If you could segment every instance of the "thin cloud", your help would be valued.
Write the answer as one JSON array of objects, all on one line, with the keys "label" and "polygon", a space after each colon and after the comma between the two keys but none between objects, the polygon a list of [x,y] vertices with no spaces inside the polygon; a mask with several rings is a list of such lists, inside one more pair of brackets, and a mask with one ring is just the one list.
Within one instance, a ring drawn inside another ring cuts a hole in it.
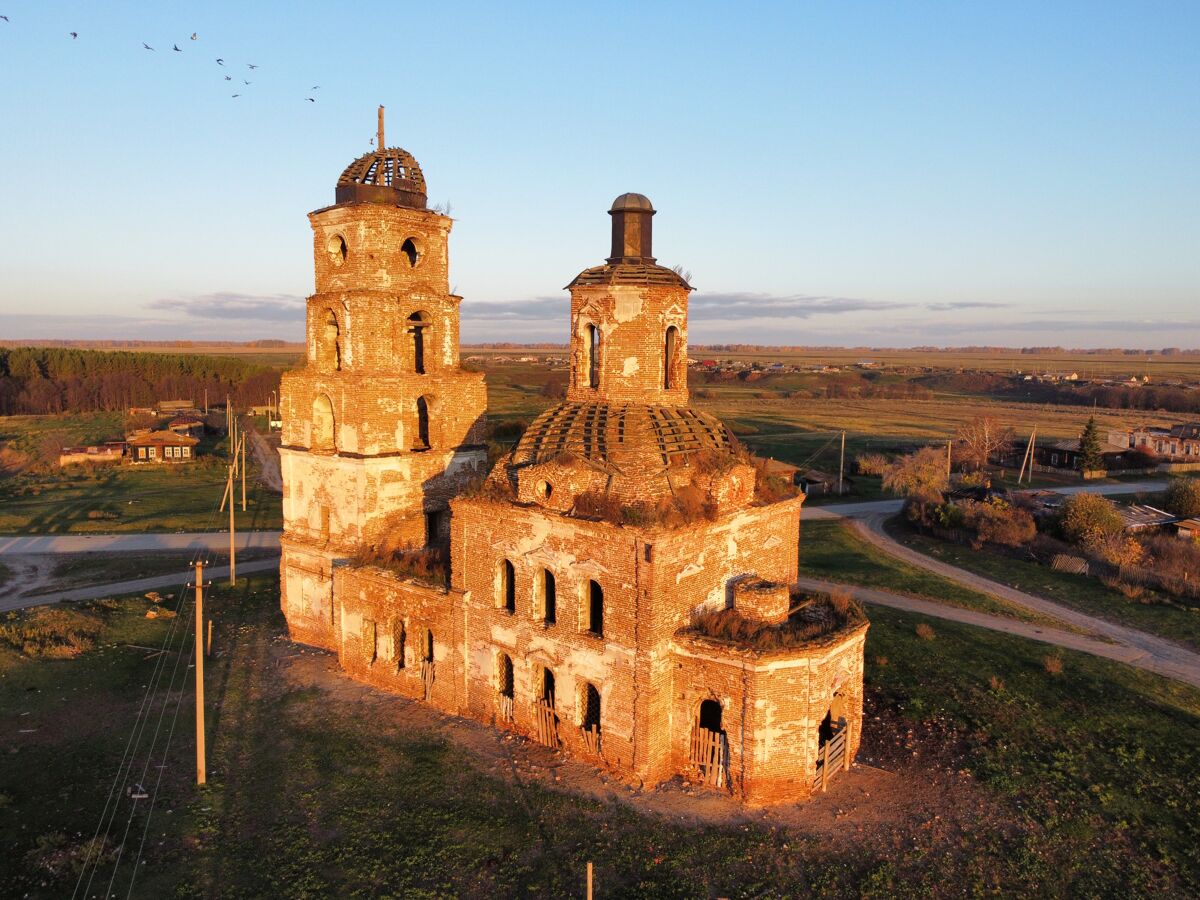
[{"label": "thin cloud", "polygon": [[565,321],[570,306],[567,297],[540,297],[535,299],[516,301],[477,302],[463,302],[460,315],[463,320],[496,322]]},{"label": "thin cloud", "polygon": [[748,292],[706,292],[693,295],[689,303],[690,318],[700,321],[723,321],[770,318],[775,319],[807,319],[820,315],[836,315],[866,311],[896,310],[911,307],[913,304],[842,297],[819,296],[802,294],[782,295]]},{"label": "thin cloud", "polygon": [[161,298],[146,305],[151,309],[182,313],[191,317],[204,319],[241,320],[291,323],[305,320],[305,298],[290,294],[254,295],[229,292],[218,292],[187,298]]},{"label": "thin cloud", "polygon": [[1003,308],[1010,307],[1012,304],[1000,302],[984,301],[951,301],[949,302],[938,302],[925,304],[925,308],[934,311],[949,311],[965,309],[988,308]]}]

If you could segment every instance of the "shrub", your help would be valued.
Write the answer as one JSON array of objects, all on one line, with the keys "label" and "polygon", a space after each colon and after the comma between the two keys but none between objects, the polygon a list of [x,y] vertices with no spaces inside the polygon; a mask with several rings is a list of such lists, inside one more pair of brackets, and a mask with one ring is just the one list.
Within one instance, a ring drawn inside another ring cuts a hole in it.
[{"label": "shrub", "polygon": [[0,638],[21,651],[27,656],[53,658],[73,658],[94,646],[97,637],[102,629],[102,624],[99,619],[64,607],[37,607],[26,611],[9,613],[6,623],[0,626]]},{"label": "shrub", "polygon": [[376,566],[393,572],[398,575],[410,578],[437,586],[445,586],[448,582],[448,565],[445,552],[441,548],[427,547],[415,547],[408,545],[393,549],[377,547],[362,547],[353,558],[355,564]]},{"label": "shrub", "polygon": [[934,629],[926,623],[922,623],[917,625],[915,630],[918,637],[926,641],[933,641],[936,636]]},{"label": "shrub", "polygon": [[1143,544],[1149,556],[1147,564],[1157,573],[1165,577],[1187,581],[1193,581],[1200,577],[1200,543],[1165,535],[1154,535],[1144,539]]},{"label": "shrub", "polygon": [[882,667],[886,667],[889,663],[889,658],[884,655],[877,655],[874,661],[877,666]]},{"label": "shrub", "polygon": [[991,543],[1012,547],[1024,547],[1033,541],[1037,534],[1036,525],[1031,514],[997,498],[983,502],[968,502],[963,504],[963,525],[974,533],[978,544]]},{"label": "shrub", "polygon": [[1200,478],[1186,478],[1176,477],[1171,479],[1167,489],[1164,504],[1166,510],[1178,516],[1185,517],[1195,517],[1200,516]]},{"label": "shrub", "polygon": [[786,621],[775,624],[745,617],[739,609],[731,608],[700,613],[693,622],[692,631],[703,636],[758,650],[770,650],[804,646],[815,639],[835,631],[847,625],[865,621],[865,615],[860,605],[846,594],[838,592],[833,595],[793,595],[793,611]]},{"label": "shrub", "polygon": [[928,447],[897,459],[888,466],[883,475],[883,487],[891,492],[904,496],[910,496],[945,490],[948,480],[945,452],[933,447]]},{"label": "shrub", "polygon": [[858,474],[869,476],[879,476],[883,475],[889,465],[889,461],[882,453],[861,453],[856,459],[856,466]]},{"label": "shrub", "polygon": [[1045,672],[1052,676],[1056,676],[1062,674],[1063,670],[1063,661],[1061,657],[1057,655],[1047,655],[1043,660],[1043,667]]},{"label": "shrub", "polygon": [[1116,566],[1134,566],[1141,562],[1145,554],[1144,548],[1135,538],[1118,533],[1092,536],[1085,538],[1084,547],[1104,561]]},{"label": "shrub", "polygon": [[1067,497],[1063,505],[1060,516],[1060,528],[1066,540],[1079,546],[1086,546],[1088,542],[1093,542],[1111,535],[1120,534],[1123,530],[1124,522],[1114,503],[1099,495],[1084,492]]},{"label": "shrub", "polygon": [[1127,582],[1120,578],[1104,576],[1100,580],[1107,587],[1120,593],[1128,599],[1133,600],[1141,600],[1147,593],[1146,589],[1140,585]]}]

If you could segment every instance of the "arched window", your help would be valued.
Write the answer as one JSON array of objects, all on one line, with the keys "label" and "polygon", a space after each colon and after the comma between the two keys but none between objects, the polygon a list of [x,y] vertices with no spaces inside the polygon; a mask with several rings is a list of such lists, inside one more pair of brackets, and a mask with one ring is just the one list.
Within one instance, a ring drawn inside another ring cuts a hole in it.
[{"label": "arched window", "polygon": [[699,711],[699,727],[719,733],[722,729],[722,708],[720,703],[714,700],[709,699],[702,702]]},{"label": "arched window", "polygon": [[414,372],[420,374],[426,374],[425,361],[426,332],[429,327],[429,318],[424,312],[416,312],[408,317],[408,331],[411,337]]},{"label": "arched window", "polygon": [[335,313],[330,308],[326,313],[317,336],[317,360],[319,368],[326,370],[341,370],[341,353],[339,329]]},{"label": "arched window", "polygon": [[539,699],[553,709],[555,703],[555,677],[553,672],[548,668],[543,667],[542,672],[542,677],[541,690]]},{"label": "arched window", "polygon": [[417,431],[414,449],[426,449],[430,448],[429,427],[429,405],[425,396],[417,397],[416,404]]},{"label": "arched window", "polygon": [[497,659],[496,684],[498,693],[502,696],[511,699],[514,695],[514,670],[512,660],[506,653],[499,653]]},{"label": "arched window", "polygon": [[664,352],[664,388],[668,390],[677,387],[677,380],[675,374],[678,352],[679,330],[676,326],[671,326],[666,329]]},{"label": "arched window", "polygon": [[311,450],[330,451],[335,450],[335,426],[333,408],[328,396],[321,394],[313,400],[311,427]]},{"label": "arched window", "polygon": [[594,635],[603,637],[604,602],[603,590],[596,580],[589,580],[588,585],[588,609],[587,630]]},{"label": "arched window", "polygon": [[410,267],[415,267],[420,259],[420,252],[415,241],[411,238],[407,238],[401,246],[401,250],[408,260]]},{"label": "arched window", "polygon": [[434,637],[431,629],[427,629],[425,638],[424,655],[423,657],[426,662],[434,662]]},{"label": "arched window", "polygon": [[499,607],[510,613],[515,613],[516,602],[515,569],[512,562],[506,559],[502,563],[500,569],[500,582],[498,595]]},{"label": "arched window", "polygon": [[555,576],[547,569],[542,569],[541,574],[541,595],[543,620],[545,624],[550,625],[556,623],[556,583]]},{"label": "arched window", "polygon": [[394,654],[397,670],[405,668],[406,629],[402,620],[396,620],[394,627],[393,635],[394,645]]},{"label": "arched window", "polygon": [[586,358],[586,369],[589,388],[599,388],[600,342],[600,332],[596,325],[590,323],[586,326],[585,333],[586,346],[585,350]]},{"label": "arched window", "polygon": [[586,731],[593,731],[598,735],[601,727],[601,700],[599,690],[591,683],[585,683],[580,699],[581,703],[581,726]]}]

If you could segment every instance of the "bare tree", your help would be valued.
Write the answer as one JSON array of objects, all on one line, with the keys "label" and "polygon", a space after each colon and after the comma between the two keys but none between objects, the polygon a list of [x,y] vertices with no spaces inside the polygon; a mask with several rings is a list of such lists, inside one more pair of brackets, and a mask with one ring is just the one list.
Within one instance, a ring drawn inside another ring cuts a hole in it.
[{"label": "bare tree", "polygon": [[1011,449],[1013,440],[1013,430],[1009,427],[1002,426],[994,419],[989,416],[979,416],[959,428],[956,434],[957,441],[956,456],[965,469],[974,470],[984,468],[993,457],[1006,455]]}]

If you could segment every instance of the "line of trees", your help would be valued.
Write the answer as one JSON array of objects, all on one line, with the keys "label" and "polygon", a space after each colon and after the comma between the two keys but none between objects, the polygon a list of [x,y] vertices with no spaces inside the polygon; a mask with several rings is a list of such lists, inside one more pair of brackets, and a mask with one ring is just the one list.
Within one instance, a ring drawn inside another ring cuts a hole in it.
[{"label": "line of trees", "polygon": [[119,411],[138,406],[151,406],[159,400],[186,399],[203,404],[206,389],[211,403],[223,402],[228,394],[238,406],[266,403],[271,390],[278,390],[280,371],[235,359],[198,355],[94,351],[52,347],[20,348],[0,348],[0,415],[76,412]]},{"label": "line of trees", "polygon": [[984,373],[940,373],[919,379],[920,383],[935,390],[994,396],[1059,405],[1096,406],[1109,409],[1154,410],[1189,413],[1200,412],[1200,391],[1183,387],[1149,384],[1140,386],[1038,382],[1023,382],[1004,375]]}]

